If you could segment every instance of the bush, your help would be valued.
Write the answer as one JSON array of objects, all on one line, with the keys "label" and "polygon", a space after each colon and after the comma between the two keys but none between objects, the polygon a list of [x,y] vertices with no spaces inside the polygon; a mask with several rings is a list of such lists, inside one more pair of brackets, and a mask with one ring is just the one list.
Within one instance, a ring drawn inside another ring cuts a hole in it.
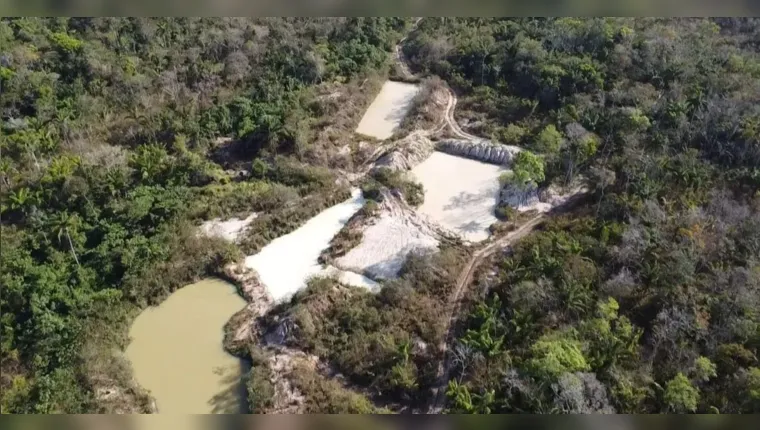
[{"label": "bush", "polygon": [[393,170],[389,168],[381,168],[374,171],[370,179],[366,181],[362,188],[365,193],[365,197],[377,201],[381,200],[381,188],[385,187],[393,191],[400,192],[408,203],[412,206],[416,207],[420,205],[424,202],[424,189],[422,185],[409,179],[404,172]]},{"label": "bush", "polygon": [[495,210],[495,214],[496,218],[502,221],[508,221],[513,220],[517,213],[516,209],[508,205],[498,205]]},{"label": "bush", "polygon": [[536,138],[533,147],[537,152],[552,155],[559,154],[563,139],[562,135],[553,124],[550,124],[541,131]]},{"label": "bush", "polygon": [[540,184],[545,180],[544,165],[543,159],[539,156],[526,151],[521,151],[515,156],[512,168],[512,176],[507,179],[510,181],[514,181],[517,185],[524,186],[528,184]]},{"label": "bush", "polygon": [[265,353],[259,349],[254,349],[251,354],[252,364],[251,368],[246,376],[246,388],[249,412],[254,414],[265,413],[273,406],[273,400],[275,393],[275,388],[271,382],[272,374]]},{"label": "bush", "polygon": [[304,413],[313,414],[372,414],[385,412],[375,407],[366,397],[343,387],[339,382],[324,377],[305,365],[298,365],[293,373],[294,379],[293,383],[299,390],[305,394],[306,401]]},{"label": "bush", "polygon": [[505,128],[500,128],[498,135],[498,140],[500,140],[504,143],[510,145],[520,145],[527,132],[524,128],[519,126],[515,124],[510,124]]}]

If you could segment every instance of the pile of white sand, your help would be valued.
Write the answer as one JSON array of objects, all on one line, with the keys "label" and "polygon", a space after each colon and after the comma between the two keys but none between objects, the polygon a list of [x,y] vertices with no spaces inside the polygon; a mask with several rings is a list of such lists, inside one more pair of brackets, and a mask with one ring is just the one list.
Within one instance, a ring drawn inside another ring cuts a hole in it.
[{"label": "pile of white sand", "polygon": [[467,240],[475,242],[485,240],[489,235],[489,226],[497,221],[494,212],[499,196],[500,187],[498,177],[507,169],[499,166],[435,151],[430,157],[412,170],[413,175],[423,185],[425,192],[424,202],[419,209],[421,213],[445,227],[457,233]]},{"label": "pile of white sand", "polygon": [[552,205],[541,201],[539,197],[539,193],[537,187],[530,185],[523,187],[509,185],[501,190],[500,198],[501,202],[515,209],[519,212],[523,212],[535,210],[541,213],[547,212],[552,209]]},{"label": "pile of white sand", "polygon": [[366,274],[375,279],[389,279],[397,277],[410,252],[420,252],[437,249],[439,242],[433,235],[401,216],[384,212],[377,222],[366,229],[361,243],[336,261],[337,265],[344,269]]},{"label": "pile of white sand", "polygon": [[572,197],[587,191],[586,187],[581,184],[576,184],[575,186],[563,188],[553,185],[540,191],[534,186],[529,185],[525,187],[507,186],[503,188],[500,195],[500,199],[502,203],[514,208],[519,212],[536,211],[540,213],[545,213],[550,211],[555,208],[564,204]]},{"label": "pile of white sand", "polygon": [[247,229],[249,224],[256,218],[258,214],[254,213],[244,219],[234,218],[224,221],[218,218],[204,222],[200,227],[201,232],[208,237],[219,237],[231,242],[237,242],[243,232]]},{"label": "pile of white sand", "polygon": [[[350,199],[329,208],[307,221],[303,226],[287,235],[275,239],[256,254],[246,258],[245,265],[257,271],[261,281],[275,301],[282,301],[304,287],[306,282],[310,277],[321,274],[330,275],[318,262],[321,251],[328,247],[331,240],[354,214],[363,206],[365,201],[360,190],[355,189]],[[364,278],[357,282],[357,277],[348,274],[337,277],[343,282],[362,287],[372,287],[376,284]]]},{"label": "pile of white sand", "polygon": [[332,266],[328,266],[316,276],[321,276],[332,277],[341,283],[347,285],[366,288],[376,293],[380,288],[380,284],[358,273],[350,271],[345,271]]},{"label": "pile of white sand", "polygon": [[419,90],[418,85],[390,81],[386,81],[383,86],[380,92],[365,113],[358,126],[355,132],[368,136],[383,140],[389,138],[394,132],[408,112],[411,107],[411,102]]}]

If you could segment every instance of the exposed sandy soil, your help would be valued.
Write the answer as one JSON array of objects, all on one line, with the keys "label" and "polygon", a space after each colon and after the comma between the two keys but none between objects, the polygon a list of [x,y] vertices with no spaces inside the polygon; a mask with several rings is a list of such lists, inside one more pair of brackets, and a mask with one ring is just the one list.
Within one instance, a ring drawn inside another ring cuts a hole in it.
[{"label": "exposed sandy soil", "polygon": [[374,137],[381,140],[391,137],[409,110],[413,99],[419,89],[417,85],[390,81],[386,81],[383,86],[380,92],[365,113],[358,126],[355,132],[368,136]]},{"label": "exposed sandy soil", "polygon": [[[245,266],[255,270],[258,274],[261,281],[275,302],[285,300],[297,291],[305,287],[306,281],[312,276],[318,275],[325,270],[318,261],[321,252],[328,247],[331,239],[366,202],[358,189],[353,191],[352,198],[329,208],[312,218],[295,231],[274,240],[255,255],[246,257]],[[357,278],[350,275],[340,277],[341,281],[349,282],[353,285],[365,287],[373,285],[369,281],[355,282]]]},{"label": "exposed sandy soil", "polygon": [[351,271],[342,270],[334,266],[328,266],[316,276],[321,276],[332,277],[343,284],[353,286],[363,287],[375,292],[379,291],[381,286],[379,283],[367,278],[367,277],[355,272]]},{"label": "exposed sandy soil", "polygon": [[224,221],[219,218],[206,221],[200,226],[200,231],[207,236],[212,237],[219,237],[231,242],[237,242],[250,223],[259,215],[255,213],[253,213],[245,219],[233,218]]},{"label": "exposed sandy soil", "polygon": [[391,279],[396,277],[410,253],[437,249],[439,241],[432,235],[402,216],[398,216],[385,212],[374,223],[365,230],[361,243],[335,262],[343,269],[365,274],[374,279]]},{"label": "exposed sandy soil", "polygon": [[587,191],[585,186],[578,184],[573,184],[572,186],[563,188],[554,185],[540,191],[535,187],[527,187],[523,189],[513,186],[507,186],[502,189],[500,193],[500,202],[514,208],[520,212],[524,212],[535,211],[539,213],[546,213],[559,206],[565,204],[568,200],[574,196]]},{"label": "exposed sandy soil", "polygon": [[426,160],[415,167],[412,172],[415,177],[425,188],[425,199],[418,211],[447,228],[457,233],[467,240],[475,242],[485,240],[489,235],[489,226],[497,221],[494,212],[499,195],[499,175],[506,170],[500,166],[455,156],[436,151]]}]

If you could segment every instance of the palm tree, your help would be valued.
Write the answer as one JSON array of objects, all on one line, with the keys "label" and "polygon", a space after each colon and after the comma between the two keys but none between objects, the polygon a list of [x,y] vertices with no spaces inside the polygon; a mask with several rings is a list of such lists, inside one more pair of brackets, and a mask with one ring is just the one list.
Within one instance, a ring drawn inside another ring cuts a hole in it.
[{"label": "palm tree", "polygon": [[472,413],[475,408],[473,404],[472,396],[467,386],[463,384],[459,384],[456,380],[450,380],[447,389],[446,394],[449,399],[453,400],[454,405],[456,410],[466,413]]},{"label": "palm tree", "polygon": [[10,209],[13,210],[19,209],[23,210],[24,206],[33,198],[33,196],[29,189],[23,186],[22,188],[10,193],[9,197],[10,205]]},{"label": "palm tree", "polygon": [[77,231],[81,224],[80,217],[76,214],[70,214],[64,211],[65,212],[60,212],[54,215],[50,223],[60,244],[62,241],[62,236],[66,236],[71,252],[78,266],[82,267],[79,261],[71,239],[71,233]]}]

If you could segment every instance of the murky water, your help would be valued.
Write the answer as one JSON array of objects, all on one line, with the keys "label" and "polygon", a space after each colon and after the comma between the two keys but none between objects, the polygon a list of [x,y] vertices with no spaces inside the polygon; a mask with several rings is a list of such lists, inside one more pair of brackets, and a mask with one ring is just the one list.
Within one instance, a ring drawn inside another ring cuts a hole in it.
[{"label": "murky water", "polygon": [[127,356],[132,364],[137,382],[152,393],[161,414],[180,414],[237,413],[245,412],[245,391],[240,379],[244,371],[242,361],[223,350],[224,325],[232,315],[243,308],[246,304],[231,284],[218,279],[207,279],[180,289],[174,293],[159,306],[144,310],[133,323],[130,332],[131,342],[126,351]]}]

